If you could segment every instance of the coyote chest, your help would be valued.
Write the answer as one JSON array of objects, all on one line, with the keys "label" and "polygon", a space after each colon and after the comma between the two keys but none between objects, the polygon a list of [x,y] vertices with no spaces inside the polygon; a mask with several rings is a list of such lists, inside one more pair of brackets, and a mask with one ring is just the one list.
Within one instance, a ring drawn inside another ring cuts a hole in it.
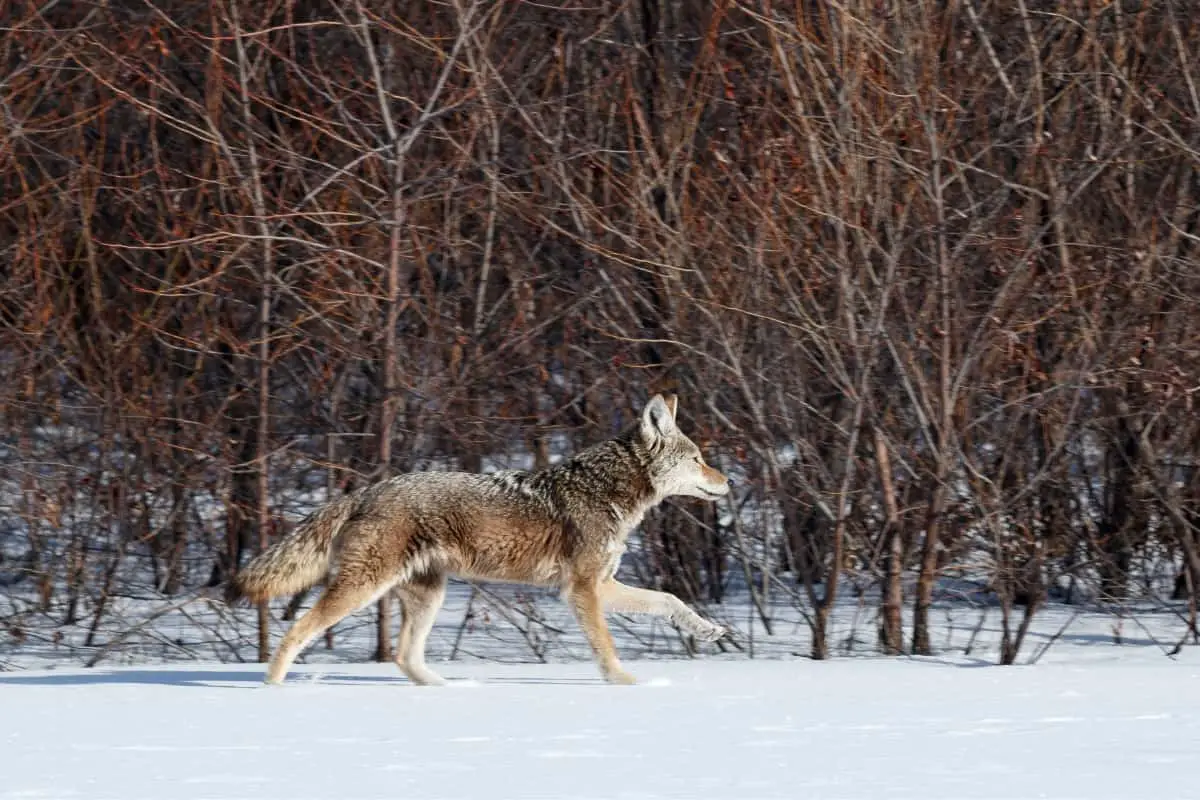
[{"label": "coyote chest", "polygon": [[601,569],[601,580],[607,580],[613,579],[619,567],[620,562],[627,549],[627,538],[642,521],[645,511],[640,509],[632,513],[620,508],[614,504],[611,508],[611,512],[616,522],[615,530],[606,536],[603,543],[601,555],[603,559],[603,565]]},{"label": "coyote chest", "polygon": [[611,539],[606,545],[604,549],[604,555],[606,560],[601,572],[602,578],[605,581],[613,579],[619,567],[620,561],[627,549],[624,537]]}]

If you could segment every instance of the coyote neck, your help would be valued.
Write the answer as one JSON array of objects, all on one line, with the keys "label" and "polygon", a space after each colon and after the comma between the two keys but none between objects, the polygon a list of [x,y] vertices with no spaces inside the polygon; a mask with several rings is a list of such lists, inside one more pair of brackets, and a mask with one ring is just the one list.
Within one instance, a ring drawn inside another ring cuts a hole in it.
[{"label": "coyote neck", "polygon": [[545,486],[564,510],[579,523],[602,521],[622,538],[638,525],[644,515],[658,500],[645,466],[633,447],[621,438],[600,443],[530,476],[531,481]]}]

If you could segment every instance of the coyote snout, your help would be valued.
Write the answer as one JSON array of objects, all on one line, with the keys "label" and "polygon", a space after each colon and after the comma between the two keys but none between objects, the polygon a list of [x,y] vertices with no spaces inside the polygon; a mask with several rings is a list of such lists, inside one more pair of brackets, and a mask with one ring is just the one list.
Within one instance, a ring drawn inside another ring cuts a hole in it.
[{"label": "coyote snout", "polygon": [[621,668],[603,612],[663,615],[700,640],[712,641],[725,634],[724,628],[700,617],[672,594],[627,586],[614,579],[626,539],[648,509],[674,494],[713,500],[730,492],[727,477],[705,463],[699,448],[676,425],[677,399],[654,395],[636,422],[616,437],[538,472],[504,471],[490,474],[430,473],[399,475],[328,503],[241,570],[230,585],[228,596],[260,600],[301,590],[328,576],[337,560],[337,572],[316,604],[287,632],[268,669],[267,682],[280,683],[293,660],[316,635],[393,588],[405,610],[396,656],[398,666],[416,684],[440,684],[443,680],[424,664],[424,644],[443,601],[448,576],[559,587],[581,624],[605,678],[614,683],[634,682]]},{"label": "coyote snout", "polygon": [[699,497],[704,498],[714,499],[728,494],[730,487],[728,478],[717,470],[704,463],[702,457],[697,455],[694,461],[695,467],[693,479],[693,487]]}]

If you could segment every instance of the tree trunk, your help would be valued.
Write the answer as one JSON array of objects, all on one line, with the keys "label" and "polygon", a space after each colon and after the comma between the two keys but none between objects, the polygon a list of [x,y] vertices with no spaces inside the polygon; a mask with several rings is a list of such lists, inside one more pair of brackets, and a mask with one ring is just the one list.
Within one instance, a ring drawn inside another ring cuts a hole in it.
[{"label": "tree trunk", "polygon": [[815,608],[812,620],[812,628],[813,638],[811,650],[811,657],[815,660],[826,660],[829,656],[827,629],[830,605],[822,603]]},{"label": "tree trunk", "polygon": [[920,570],[917,581],[913,620],[912,652],[916,655],[933,655],[929,627],[929,615],[937,572],[939,531],[945,499],[944,476],[939,475],[931,500],[926,523]]},{"label": "tree trunk", "polygon": [[882,607],[880,637],[880,645],[883,652],[889,655],[903,654],[902,604],[903,600],[902,581],[902,544],[899,528],[899,513],[888,450],[881,429],[874,427],[874,442],[876,458],[884,504],[887,515],[883,539],[884,559],[884,576],[882,590]]},{"label": "tree trunk", "polygon": [[[270,517],[269,490],[269,420],[270,384],[270,323],[271,289],[270,258],[265,259],[260,312],[258,375],[258,407],[256,433],[257,511],[258,547],[260,553],[265,552],[269,545]],[[268,662],[270,655],[269,621],[269,601],[263,600],[258,605],[258,657],[260,662]]]}]

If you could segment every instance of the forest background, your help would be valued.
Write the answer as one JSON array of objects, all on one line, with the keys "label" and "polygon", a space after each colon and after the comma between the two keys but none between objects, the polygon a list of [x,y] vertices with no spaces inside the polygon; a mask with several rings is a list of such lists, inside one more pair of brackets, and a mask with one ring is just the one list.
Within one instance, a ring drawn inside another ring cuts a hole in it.
[{"label": "forest background", "polygon": [[[319,502],[398,471],[542,466],[620,429],[654,391],[679,393],[681,424],[737,482],[728,503],[670,502],[648,517],[625,564],[634,581],[667,589],[703,609],[746,608],[745,623],[723,649],[753,653],[752,628],[768,638],[780,603],[795,611],[814,658],[856,648],[892,654],[934,652],[932,608],[957,602],[996,612],[999,661],[1015,661],[1031,622],[1048,604],[1164,614],[1193,634],[1200,579],[1200,427],[1194,405],[1200,386],[1200,87],[1200,22],[1187,3],[1083,0],[743,1],[226,0],[86,3],[3,0],[0,12],[0,448],[0,656],[35,647],[92,661],[139,647],[186,652],[222,631],[221,658],[262,655],[268,628],[311,596],[231,619],[205,593]],[[489,613],[516,627],[536,651],[539,598],[472,588],[460,634]],[[150,640],[148,621],[169,612],[188,633]],[[837,609],[865,612],[865,630],[847,639]],[[386,597],[365,625],[395,629]]]}]

